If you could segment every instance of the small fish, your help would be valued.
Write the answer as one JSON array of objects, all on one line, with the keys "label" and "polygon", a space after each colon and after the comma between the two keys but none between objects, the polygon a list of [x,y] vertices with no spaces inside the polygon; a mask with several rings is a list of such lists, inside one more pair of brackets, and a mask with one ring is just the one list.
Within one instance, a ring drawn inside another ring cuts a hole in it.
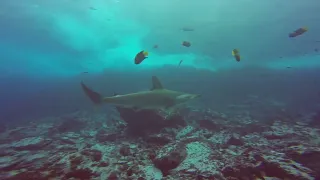
[{"label": "small fish", "polygon": [[187,41],[183,41],[182,44],[182,45],[186,47],[190,47],[191,45],[191,43]]},{"label": "small fish", "polygon": [[285,67],[288,69],[293,68],[290,66]]},{"label": "small fish", "polygon": [[148,52],[143,50],[144,51],[141,51],[136,55],[134,60],[135,64],[140,64],[144,59],[148,58],[147,55],[148,57]]},{"label": "small fish", "polygon": [[158,47],[157,43],[156,45],[153,46],[154,49],[157,49]]},{"label": "small fish", "polygon": [[194,29],[192,28],[186,27],[181,28],[182,31],[194,31]]},{"label": "small fish", "polygon": [[91,10],[98,10],[96,8],[92,7],[88,8]]},{"label": "small fish", "polygon": [[81,73],[87,74],[89,72],[85,71]]},{"label": "small fish", "polygon": [[313,50],[316,52],[320,51],[316,48]]},{"label": "small fish", "polygon": [[289,37],[291,38],[299,36],[303,34],[308,31],[308,28],[306,27],[302,27],[304,28],[300,28],[291,33],[289,33]]},{"label": "small fish", "polygon": [[241,58],[239,52],[239,50],[237,49],[233,49],[232,52],[232,56],[234,56],[237,62],[239,62]]},{"label": "small fish", "polygon": [[179,64],[177,65],[180,66],[183,61],[184,60],[180,60]]}]

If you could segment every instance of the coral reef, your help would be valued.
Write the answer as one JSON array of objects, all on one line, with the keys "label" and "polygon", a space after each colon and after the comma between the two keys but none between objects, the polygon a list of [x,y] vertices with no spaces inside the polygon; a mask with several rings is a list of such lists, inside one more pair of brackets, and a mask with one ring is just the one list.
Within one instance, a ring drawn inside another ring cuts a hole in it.
[{"label": "coral reef", "polygon": [[120,107],[116,107],[116,108],[119,113],[122,120],[126,122],[127,126],[126,130],[127,130],[128,134],[132,136],[143,136],[147,134],[154,133],[159,133],[163,128],[168,127],[174,127],[185,126],[186,124],[184,120],[181,116],[177,114],[172,116],[166,116],[157,111],[149,110],[139,110],[137,111],[133,109]]},{"label": "coral reef", "polygon": [[[270,119],[272,123],[260,122],[250,116],[226,114],[208,109],[204,110],[196,109],[186,109],[175,115],[168,117],[158,112],[152,111],[136,111],[117,107],[120,115],[118,120],[105,119],[105,115],[98,118],[96,114],[80,113],[76,116],[56,117],[57,121],[41,121],[37,124],[31,123],[22,127],[9,128],[0,133],[0,179],[5,180],[80,179],[87,180],[98,180],[102,179],[115,180],[193,180],[197,179],[210,180],[242,180],[265,179],[314,180],[320,177],[320,156],[319,137],[320,131],[317,127],[313,127],[304,121],[294,120],[288,122],[280,119]],[[94,119],[104,119],[106,121],[99,121]]]}]

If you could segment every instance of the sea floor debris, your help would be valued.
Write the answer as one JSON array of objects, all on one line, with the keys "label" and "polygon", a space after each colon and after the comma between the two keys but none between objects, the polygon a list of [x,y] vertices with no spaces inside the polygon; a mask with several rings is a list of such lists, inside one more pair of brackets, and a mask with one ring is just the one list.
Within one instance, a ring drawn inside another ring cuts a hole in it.
[{"label": "sea floor debris", "polygon": [[[129,120],[122,121],[120,117],[116,120],[105,120],[104,115],[95,119],[96,115],[83,112],[63,118],[56,122],[52,121],[41,121],[20,127],[8,128],[0,134],[0,180],[46,180],[50,179],[113,180],[193,180],[197,179],[210,180],[233,180],[270,179],[313,180],[320,177],[320,129],[309,125],[303,121],[295,119],[290,122],[279,119],[271,119],[272,123],[260,122],[249,117],[234,116],[234,117],[208,109],[204,110],[194,109],[189,109],[173,119],[171,123],[167,118],[160,129],[132,136],[132,131],[125,130],[134,123]],[[196,116],[197,120],[191,120]]]}]

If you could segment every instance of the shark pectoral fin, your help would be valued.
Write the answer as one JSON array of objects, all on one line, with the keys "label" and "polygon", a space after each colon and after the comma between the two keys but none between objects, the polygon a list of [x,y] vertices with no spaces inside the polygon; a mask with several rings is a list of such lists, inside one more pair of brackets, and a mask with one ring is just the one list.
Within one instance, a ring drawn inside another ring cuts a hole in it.
[{"label": "shark pectoral fin", "polygon": [[176,103],[174,99],[167,99],[163,100],[165,101],[164,103],[165,105],[161,110],[167,114],[170,114],[174,112],[175,111],[175,107]]},{"label": "shark pectoral fin", "polygon": [[165,111],[169,114],[173,114],[175,112],[176,108],[172,107],[170,108],[169,108]]},{"label": "shark pectoral fin", "polygon": [[168,108],[163,111],[167,114],[168,118],[169,117],[173,115],[177,114],[177,113],[179,109],[178,107],[174,106],[169,108]]}]

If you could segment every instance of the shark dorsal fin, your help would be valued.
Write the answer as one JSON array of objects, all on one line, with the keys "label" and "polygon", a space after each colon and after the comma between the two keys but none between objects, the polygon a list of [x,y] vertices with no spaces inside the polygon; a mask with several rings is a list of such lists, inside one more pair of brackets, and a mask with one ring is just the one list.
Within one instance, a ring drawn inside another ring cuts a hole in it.
[{"label": "shark dorsal fin", "polygon": [[156,76],[152,76],[152,86],[151,90],[162,89],[163,89],[163,87],[160,81]]}]

